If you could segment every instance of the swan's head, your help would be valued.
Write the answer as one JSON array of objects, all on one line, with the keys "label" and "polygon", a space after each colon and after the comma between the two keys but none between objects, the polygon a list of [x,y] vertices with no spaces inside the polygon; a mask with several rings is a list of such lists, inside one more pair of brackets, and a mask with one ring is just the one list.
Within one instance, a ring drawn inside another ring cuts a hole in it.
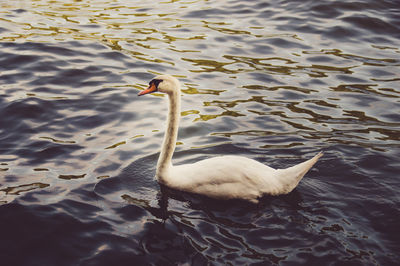
[{"label": "swan's head", "polygon": [[170,75],[161,75],[157,76],[149,82],[149,86],[147,89],[142,91],[138,94],[139,96],[155,92],[161,92],[165,93],[170,94],[178,93],[180,90],[180,84],[178,80],[174,77]]}]

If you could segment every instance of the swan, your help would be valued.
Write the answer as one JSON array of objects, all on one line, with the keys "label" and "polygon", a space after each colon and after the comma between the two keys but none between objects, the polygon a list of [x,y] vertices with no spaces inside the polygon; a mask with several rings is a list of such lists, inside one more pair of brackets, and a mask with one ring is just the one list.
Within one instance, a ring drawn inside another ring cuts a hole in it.
[{"label": "swan", "polygon": [[169,103],[169,108],[167,118],[167,125],[156,169],[156,179],[160,183],[175,190],[204,195],[208,197],[219,199],[240,199],[254,203],[258,203],[260,198],[265,195],[274,195],[287,194],[293,190],[308,171],[317,161],[323,155],[322,151],[309,160],[285,169],[275,169],[265,165],[255,160],[240,156],[230,155],[215,157],[202,160],[192,164],[176,165],[172,165],[172,158],[176,145],[180,116],[181,95],[180,82],[174,77],[170,75],[159,75],[150,81],[148,88],[139,92],[138,96],[156,92],[161,92],[168,95]]}]

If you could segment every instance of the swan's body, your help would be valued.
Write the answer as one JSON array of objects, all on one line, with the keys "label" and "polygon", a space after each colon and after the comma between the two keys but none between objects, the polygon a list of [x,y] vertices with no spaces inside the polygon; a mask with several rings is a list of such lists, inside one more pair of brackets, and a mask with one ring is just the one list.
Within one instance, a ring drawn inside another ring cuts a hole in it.
[{"label": "swan's body", "polygon": [[242,199],[257,203],[260,197],[264,195],[273,195],[286,194],[292,191],[298,184],[302,178],[323,154],[319,153],[311,159],[297,165],[284,169],[274,169],[254,160],[245,157],[229,155],[230,156],[222,156],[206,159],[195,163],[175,166],[172,165],[172,158],[176,144],[180,115],[180,84],[177,79],[169,75],[160,75],[151,81],[148,89],[139,93],[141,95],[158,91],[168,94],[169,98],[169,110],[166,130],[159,159],[157,164],[156,177],[159,182],[173,189],[200,194],[214,198],[225,199]]}]

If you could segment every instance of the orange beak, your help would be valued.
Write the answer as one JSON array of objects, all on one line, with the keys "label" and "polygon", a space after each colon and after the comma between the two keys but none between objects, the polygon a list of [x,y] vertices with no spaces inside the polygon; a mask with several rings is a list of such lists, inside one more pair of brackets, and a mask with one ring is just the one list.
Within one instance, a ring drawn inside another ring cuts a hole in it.
[{"label": "orange beak", "polygon": [[152,93],[158,90],[157,89],[157,88],[155,84],[153,82],[147,89],[142,91],[138,93],[138,96],[141,96],[147,94]]}]

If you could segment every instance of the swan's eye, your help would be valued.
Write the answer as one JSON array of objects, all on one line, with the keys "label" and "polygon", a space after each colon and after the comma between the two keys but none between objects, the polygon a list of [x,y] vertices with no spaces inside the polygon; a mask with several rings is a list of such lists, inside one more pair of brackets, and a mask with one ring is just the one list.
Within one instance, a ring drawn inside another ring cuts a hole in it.
[{"label": "swan's eye", "polygon": [[154,79],[149,82],[150,87],[152,85],[154,85],[157,90],[159,85],[163,80],[159,79]]}]

